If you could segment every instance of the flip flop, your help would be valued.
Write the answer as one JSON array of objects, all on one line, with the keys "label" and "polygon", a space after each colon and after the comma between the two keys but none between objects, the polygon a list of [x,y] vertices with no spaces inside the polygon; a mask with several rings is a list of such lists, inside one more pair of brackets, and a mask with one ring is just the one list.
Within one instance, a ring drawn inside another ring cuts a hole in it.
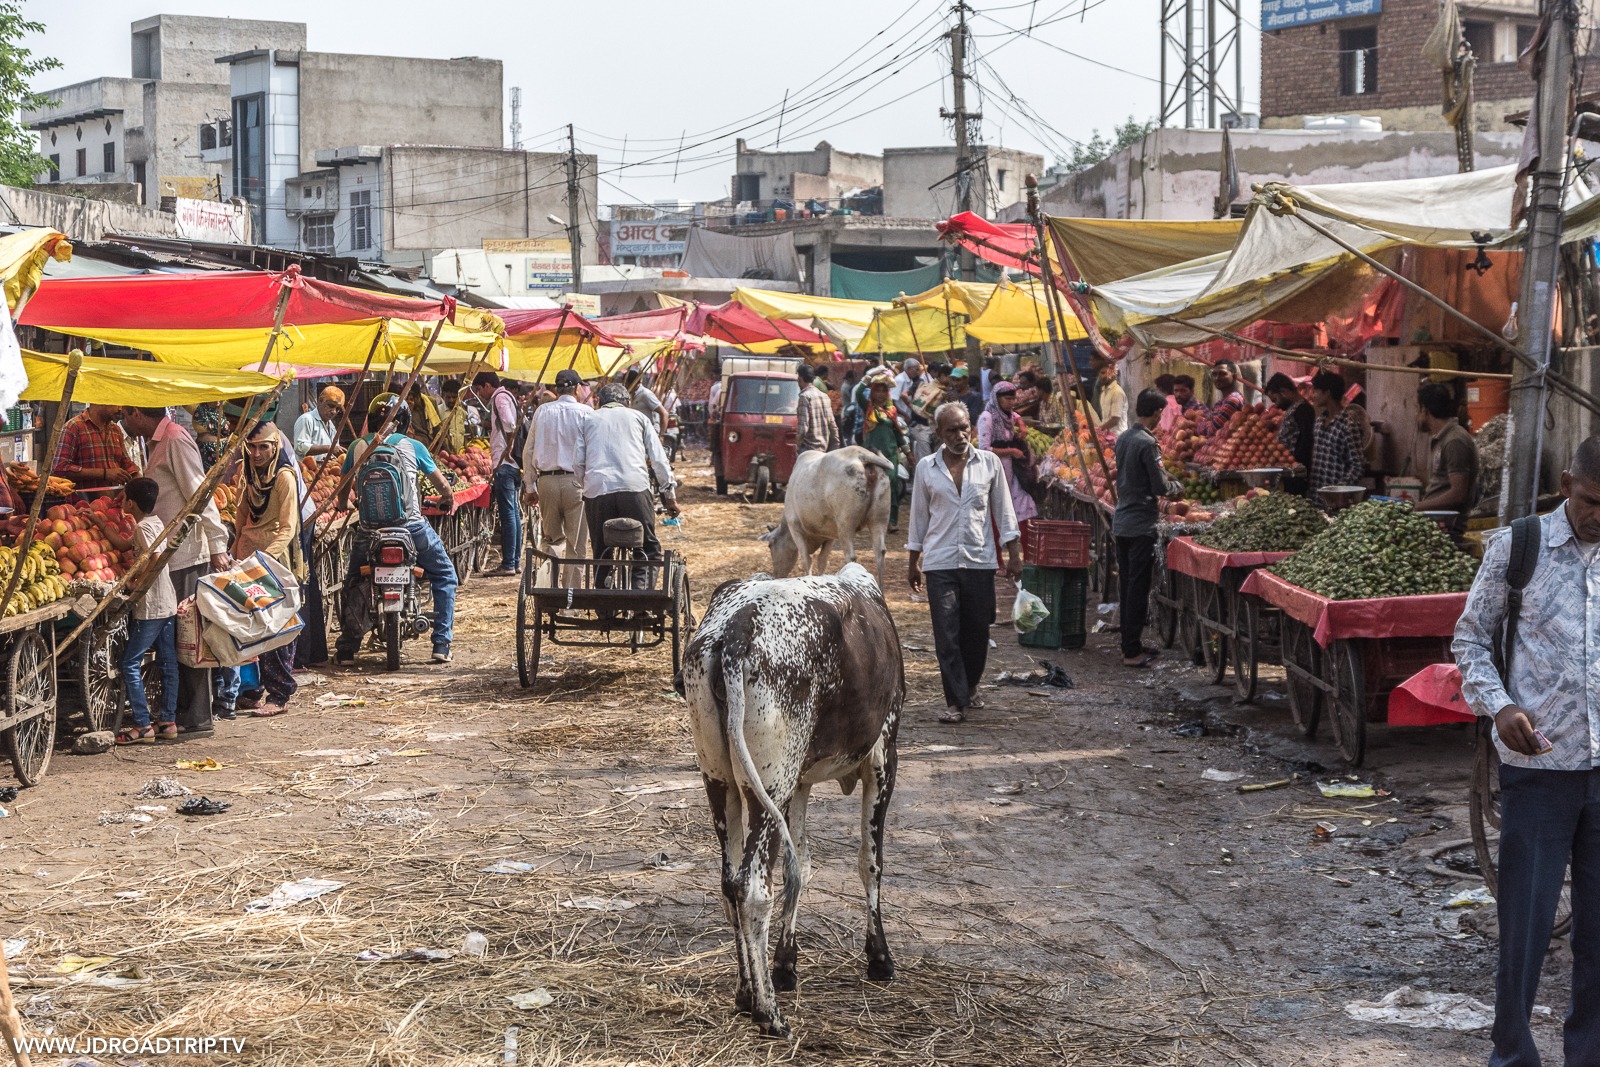
[{"label": "flip flop", "polygon": [[956,724],[964,722],[966,719],[964,712],[960,709],[950,709],[938,716],[941,723]]},{"label": "flip flop", "polygon": [[284,705],[272,704],[268,704],[260,709],[255,710],[251,713],[253,717],[275,717],[287,714],[289,709]]},{"label": "flip flop", "polygon": [[1125,660],[1123,666],[1129,669],[1143,669],[1148,668],[1152,661],[1157,658],[1155,653],[1149,653],[1141,656],[1136,662],[1130,663]]}]

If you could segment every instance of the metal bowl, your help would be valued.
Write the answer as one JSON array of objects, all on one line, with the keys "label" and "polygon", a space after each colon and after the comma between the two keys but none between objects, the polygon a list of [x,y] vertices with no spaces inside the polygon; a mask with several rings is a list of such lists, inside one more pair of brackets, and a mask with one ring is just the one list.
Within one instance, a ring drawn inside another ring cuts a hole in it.
[{"label": "metal bowl", "polygon": [[1446,510],[1427,510],[1419,512],[1422,517],[1430,519],[1439,525],[1446,533],[1450,533],[1453,529],[1459,516],[1457,512]]},{"label": "metal bowl", "polygon": [[1367,491],[1363,486],[1338,485],[1321,487],[1318,491],[1318,495],[1322,502],[1332,511],[1338,511],[1361,502],[1365,498]]},{"label": "metal bowl", "polygon": [[1272,467],[1246,470],[1239,472],[1240,476],[1249,487],[1253,489],[1265,488],[1270,490],[1275,489],[1286,472],[1283,468]]}]

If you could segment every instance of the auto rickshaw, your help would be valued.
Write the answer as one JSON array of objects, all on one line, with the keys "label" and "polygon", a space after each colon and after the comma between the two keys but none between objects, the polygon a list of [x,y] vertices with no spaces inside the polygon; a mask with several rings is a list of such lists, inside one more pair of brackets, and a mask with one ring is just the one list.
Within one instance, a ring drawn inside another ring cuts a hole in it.
[{"label": "auto rickshaw", "polygon": [[713,441],[712,458],[718,495],[726,495],[730,484],[749,484],[756,503],[769,502],[789,479],[796,457],[799,381],[793,373],[761,372],[741,372],[724,377],[721,422],[712,426]]}]

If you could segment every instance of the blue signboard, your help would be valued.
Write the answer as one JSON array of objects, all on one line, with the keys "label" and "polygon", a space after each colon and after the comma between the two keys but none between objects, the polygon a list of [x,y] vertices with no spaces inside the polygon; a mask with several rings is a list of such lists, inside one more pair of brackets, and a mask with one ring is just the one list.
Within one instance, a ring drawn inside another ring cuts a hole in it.
[{"label": "blue signboard", "polygon": [[1381,14],[1383,0],[1262,0],[1261,29],[1266,32],[1337,19]]}]

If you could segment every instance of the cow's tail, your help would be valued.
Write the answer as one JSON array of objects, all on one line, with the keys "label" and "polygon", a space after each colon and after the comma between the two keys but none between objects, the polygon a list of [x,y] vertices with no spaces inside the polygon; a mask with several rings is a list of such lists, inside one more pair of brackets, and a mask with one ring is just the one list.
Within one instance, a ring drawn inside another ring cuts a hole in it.
[{"label": "cow's tail", "polygon": [[749,789],[776,824],[784,848],[785,862],[784,895],[784,926],[797,907],[801,884],[797,852],[787,824],[787,819],[766,790],[749,751],[744,731],[745,711],[744,671],[741,656],[725,656],[723,665],[726,697],[726,721],[729,740],[736,758],[737,774],[742,773]]}]

